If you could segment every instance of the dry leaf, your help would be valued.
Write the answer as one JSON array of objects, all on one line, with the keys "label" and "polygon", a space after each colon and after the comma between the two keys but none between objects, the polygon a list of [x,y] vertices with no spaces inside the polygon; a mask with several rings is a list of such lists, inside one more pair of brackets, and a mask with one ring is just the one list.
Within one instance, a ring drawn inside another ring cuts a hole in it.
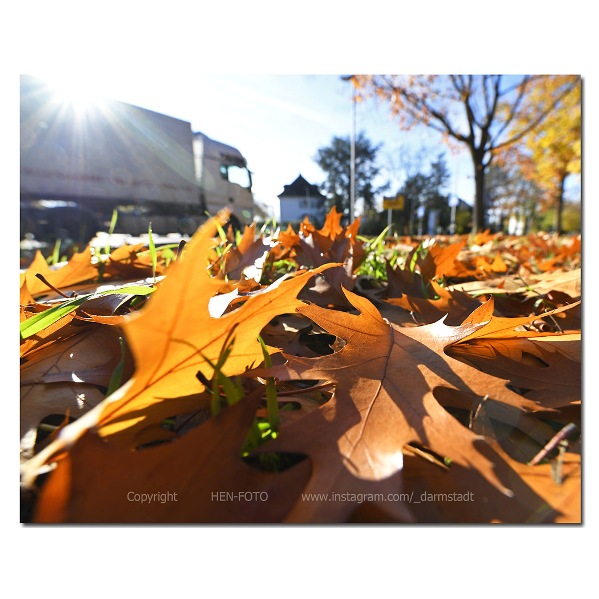
[{"label": "dry leaf", "polygon": [[[84,417],[65,428],[57,440],[27,464],[25,479],[31,481],[41,466],[73,443],[91,426],[103,437],[110,436],[111,442],[130,447],[137,447],[140,433],[147,428],[158,428],[163,419],[195,409],[195,395],[204,389],[196,376],[199,371],[209,379],[214,371],[204,357],[216,363],[225,343],[234,330],[235,338],[233,350],[223,369],[224,374],[231,376],[240,374],[263,361],[262,349],[257,339],[263,327],[277,315],[292,312],[302,304],[295,296],[314,273],[308,272],[272,286],[270,290],[250,297],[240,308],[217,319],[210,316],[209,305],[212,293],[221,282],[208,278],[205,261],[215,234],[215,221],[201,228],[186,246],[181,259],[170,270],[139,315],[123,327],[137,367],[131,380]],[[225,223],[227,214],[218,217]]]},{"label": "dry leaf", "polygon": [[30,293],[35,299],[45,294],[49,291],[48,287],[40,280],[36,276],[38,273],[42,275],[55,287],[59,289],[65,289],[75,284],[94,279],[98,276],[97,268],[91,263],[91,248],[87,247],[84,251],[76,254],[70,259],[66,265],[56,269],[51,269],[39,250],[37,251],[33,261],[28,268],[25,273],[20,275],[20,286],[25,282]]}]

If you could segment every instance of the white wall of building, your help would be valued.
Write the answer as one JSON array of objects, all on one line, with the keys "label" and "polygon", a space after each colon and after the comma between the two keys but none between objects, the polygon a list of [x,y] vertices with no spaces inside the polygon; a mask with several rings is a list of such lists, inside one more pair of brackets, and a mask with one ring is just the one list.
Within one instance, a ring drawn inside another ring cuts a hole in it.
[{"label": "white wall of building", "polygon": [[287,198],[280,198],[280,218],[281,222],[286,222],[301,221],[307,215],[313,219],[322,219],[325,211],[322,200],[315,198],[285,197]]}]

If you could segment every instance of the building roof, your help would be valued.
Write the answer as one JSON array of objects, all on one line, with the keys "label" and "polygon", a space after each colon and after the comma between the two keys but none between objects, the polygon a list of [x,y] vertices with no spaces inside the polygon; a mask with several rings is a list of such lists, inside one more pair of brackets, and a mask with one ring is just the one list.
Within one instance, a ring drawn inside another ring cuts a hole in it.
[{"label": "building roof", "polygon": [[304,197],[308,195],[313,198],[321,198],[323,201],[327,199],[319,190],[318,186],[311,184],[303,178],[300,174],[293,183],[284,186],[284,191],[278,195],[279,198],[296,197]]}]

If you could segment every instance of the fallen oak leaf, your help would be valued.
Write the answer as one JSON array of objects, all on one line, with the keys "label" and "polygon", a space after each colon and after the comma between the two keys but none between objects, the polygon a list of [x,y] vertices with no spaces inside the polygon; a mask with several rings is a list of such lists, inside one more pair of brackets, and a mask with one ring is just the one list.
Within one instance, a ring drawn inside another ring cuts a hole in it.
[{"label": "fallen oak leaf", "polygon": [[514,460],[495,442],[490,443],[496,450],[510,465],[518,476],[538,495],[544,500],[537,511],[531,519],[533,523],[550,521],[558,523],[573,523],[580,524],[582,520],[582,498],[581,494],[582,484],[582,468],[580,452],[575,450],[580,449],[580,441],[570,445],[570,450],[565,452],[561,464],[561,475],[562,479],[559,483],[555,480],[553,471],[557,458],[553,459],[553,463],[547,463],[531,466]]},{"label": "fallen oak leaf", "polygon": [[[261,393],[248,396],[173,442],[135,451],[109,443],[91,431],[86,431],[65,457],[61,459],[43,486],[35,510],[34,521],[38,523],[260,523],[280,522],[294,503],[309,477],[310,461],[304,460],[282,473],[261,472],[244,463],[241,457],[241,449],[259,403]],[[147,500],[141,504],[142,493]]]},{"label": "fallen oak leaf", "polygon": [[477,338],[496,339],[508,337],[529,337],[534,335],[530,330],[524,329],[524,325],[529,325],[539,318],[547,318],[577,307],[581,304],[581,300],[537,315],[533,314],[528,316],[511,318],[494,316],[494,299],[492,295],[489,300],[473,311],[469,317],[463,322],[477,322],[486,321],[484,325],[471,333],[468,337],[463,338],[460,342],[465,342]]},{"label": "fallen oak leaf", "polygon": [[[121,334],[117,328],[93,325],[87,327],[79,334],[62,341],[53,344],[37,352],[34,357],[22,365],[20,375],[20,383],[21,387],[33,386],[41,383],[66,382],[78,382],[92,384],[107,388],[113,371],[121,359],[119,339]],[[133,371],[133,363],[129,360],[124,375],[128,379]]]},{"label": "fallen oak leaf", "polygon": [[[476,368],[501,378],[508,378],[512,386],[522,389],[525,397],[530,400],[535,401],[544,408],[554,408],[580,402],[582,390],[582,372],[580,360],[572,359],[554,343],[541,342],[552,337],[535,339],[522,337],[501,339],[480,337],[456,343],[445,350],[448,355],[472,365]],[[570,348],[570,356],[575,351]],[[569,336],[571,344],[573,336]]]},{"label": "fallen oak leaf", "polygon": [[355,219],[351,225],[345,228],[340,225],[341,214],[333,207],[327,216],[324,227],[319,231],[306,218],[301,225],[302,235],[298,237],[295,260],[302,268],[309,267],[317,267],[331,263],[338,263],[338,266],[321,275],[315,276],[313,281],[302,291],[300,298],[325,306],[332,305],[346,309],[351,308],[340,288],[353,289],[356,278],[355,272],[363,260],[366,253],[361,241],[357,237],[357,233],[360,223],[360,218]]},{"label": "fallen oak leaf", "polygon": [[[424,259],[419,255],[416,261],[416,265],[419,269],[422,276],[426,281],[441,277],[450,278],[474,276],[476,271],[470,271],[461,263],[457,260],[458,256],[465,246],[467,241],[463,240],[443,247],[437,244],[430,245]],[[410,256],[406,261],[407,265],[412,260]],[[414,254],[418,250],[414,250]]]},{"label": "fallen oak leaf", "polygon": [[416,297],[402,294],[398,297],[393,297],[389,295],[385,301],[389,304],[399,306],[410,312],[414,312],[418,316],[426,323],[432,323],[447,315],[446,324],[453,325],[463,322],[465,318],[469,314],[481,304],[479,300],[458,291],[450,291],[431,280],[429,284],[430,293],[435,296],[434,299],[424,298],[420,296]]},{"label": "fallen oak leaf", "polygon": [[113,250],[109,255],[103,267],[103,274],[105,278],[122,280],[143,278],[147,277],[163,275],[166,271],[165,261],[163,255],[166,250],[162,248],[158,248],[157,253],[157,259],[153,261],[149,251],[143,251],[147,244],[142,242],[134,245],[124,244]]},{"label": "fallen oak leaf", "polygon": [[98,274],[97,268],[92,262],[92,258],[91,247],[89,246],[83,251],[73,255],[66,265],[60,267],[55,269],[50,268],[40,251],[37,251],[33,261],[25,272],[20,275],[20,286],[26,281],[29,292],[34,298],[44,294],[48,292],[48,287],[35,275],[40,274],[49,282],[57,288],[66,288],[72,285],[97,278]]},{"label": "fallen oak leaf", "polygon": [[[234,246],[230,246],[224,255],[224,266],[216,275],[219,279],[238,280],[242,279],[242,274],[245,269],[255,264],[258,259],[263,257],[270,247],[264,240],[261,234],[257,239],[256,236],[256,224],[254,223],[250,226],[246,226],[238,245]],[[217,263],[222,265],[222,259]]]},{"label": "fallen oak leaf", "polygon": [[195,395],[204,389],[196,376],[199,371],[208,379],[214,370],[204,358],[215,364],[230,333],[235,328],[235,343],[222,371],[227,377],[237,375],[263,360],[262,348],[257,339],[263,327],[279,314],[292,312],[303,303],[295,297],[313,274],[330,267],[327,265],[272,285],[270,289],[249,297],[241,307],[218,318],[212,318],[208,310],[212,293],[222,282],[209,278],[206,268],[206,259],[213,242],[217,222],[225,223],[229,213],[223,213],[202,227],[185,247],[182,257],[171,267],[150,302],[122,327],[137,367],[132,379],[85,416],[63,429],[57,439],[24,467],[24,480],[31,482],[45,463],[72,445],[87,429],[92,428],[102,437],[110,436],[111,442],[131,447],[137,446],[136,436],[146,427],[157,427],[164,418],[193,411],[195,404]]},{"label": "fallen oak leaf", "polygon": [[79,328],[78,333],[45,346],[37,351],[22,364],[20,376],[20,396],[21,451],[29,451],[33,445],[33,437],[41,420],[52,414],[69,414],[76,419],[104,400],[113,373],[119,364],[123,360],[123,367],[121,377],[122,382],[128,380],[133,372],[133,364],[129,352],[125,351],[123,358],[121,354],[120,334],[117,328],[95,325],[87,325]]},{"label": "fallen oak leaf", "polygon": [[[278,438],[263,447],[311,455],[314,465],[313,474],[306,493],[355,490],[358,482],[387,480],[402,469],[404,445],[417,441],[467,469],[476,469],[481,477],[506,495],[512,493],[496,476],[494,463],[476,448],[485,442],[457,421],[438,403],[433,394],[435,387],[445,386],[472,391],[481,395],[491,393],[501,400],[524,406],[534,405],[505,388],[505,381],[478,371],[447,356],[442,350],[484,325],[472,322],[458,327],[449,327],[440,321],[432,325],[401,329],[384,321],[374,306],[366,299],[344,290],[348,299],[361,314],[356,315],[327,310],[312,305],[298,308],[298,312],[312,320],[328,332],[346,340],[346,344],[340,352],[314,359],[285,355],[288,363],[268,369],[255,370],[247,375],[271,376],[281,380],[331,380],[337,383],[334,397],[320,408],[309,413],[301,420],[282,429]],[[316,505],[304,502],[297,504],[290,516],[294,521],[312,521],[317,517],[326,519],[339,508],[327,503]]]},{"label": "fallen oak leaf", "polygon": [[496,293],[519,294],[523,293],[531,297],[537,297],[553,291],[560,291],[566,293],[574,299],[579,299],[581,294],[581,268],[568,271],[557,271],[540,275],[529,275],[525,282],[520,275],[510,276],[492,280],[477,281],[455,284],[447,288],[460,290],[470,294],[482,295]]}]

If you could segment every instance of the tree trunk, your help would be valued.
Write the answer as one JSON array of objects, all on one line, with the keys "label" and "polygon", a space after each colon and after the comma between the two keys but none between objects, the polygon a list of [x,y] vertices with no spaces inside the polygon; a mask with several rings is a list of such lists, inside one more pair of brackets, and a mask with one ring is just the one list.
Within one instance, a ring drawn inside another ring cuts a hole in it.
[{"label": "tree trunk", "polygon": [[485,171],[483,167],[483,156],[474,150],[472,153],[474,170],[475,186],[475,197],[472,234],[485,230]]},{"label": "tree trunk", "polygon": [[565,184],[567,173],[564,173],[561,177],[556,199],[555,211],[554,218],[554,226],[553,224],[554,231],[561,235],[562,233],[562,220],[563,206],[564,200],[563,200]]}]

